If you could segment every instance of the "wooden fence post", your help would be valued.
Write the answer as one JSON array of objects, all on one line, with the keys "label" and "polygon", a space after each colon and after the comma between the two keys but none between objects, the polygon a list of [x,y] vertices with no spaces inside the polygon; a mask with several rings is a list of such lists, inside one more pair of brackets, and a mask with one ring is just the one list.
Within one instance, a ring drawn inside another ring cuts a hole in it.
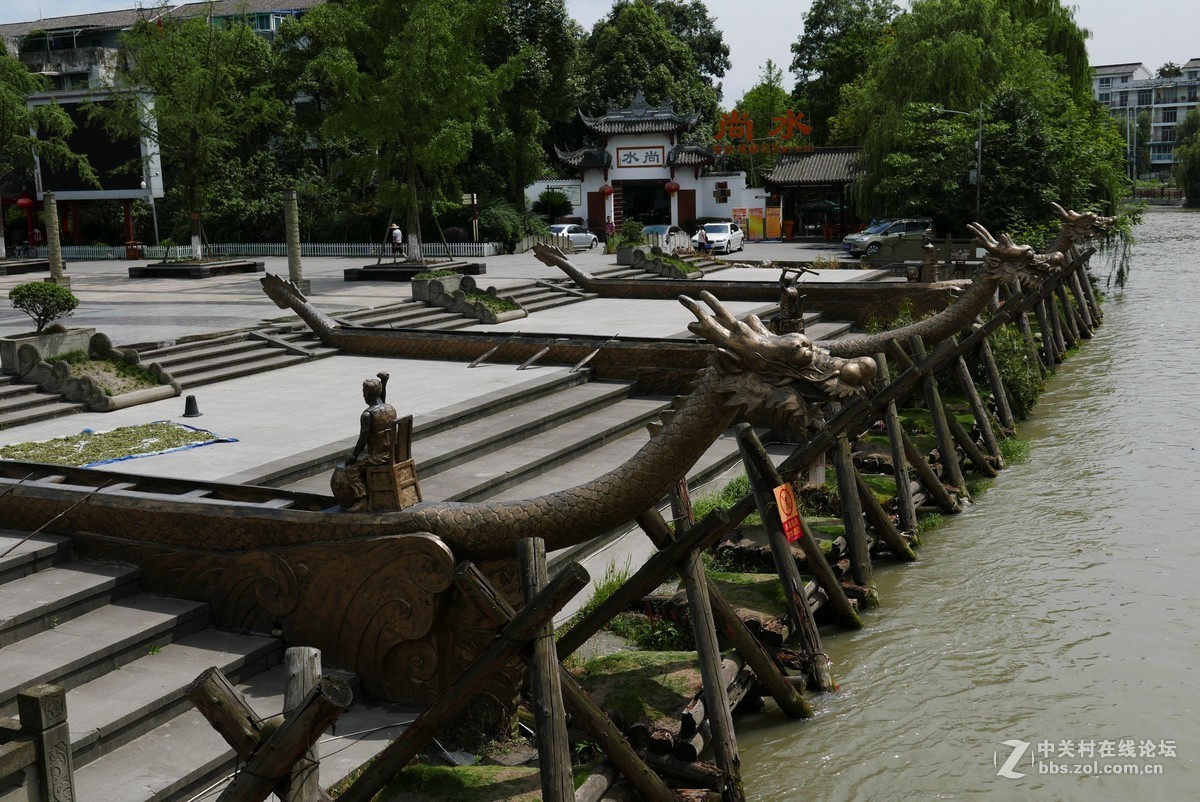
[{"label": "wooden fence post", "polygon": [[[915,534],[917,530],[917,522],[915,506],[908,471],[909,465],[904,451],[902,435],[902,426],[895,401],[889,401],[883,417],[889,440],[889,448],[893,464],[893,472],[897,488],[898,515],[901,529],[911,534]],[[889,368],[886,355],[881,352],[875,356],[881,382],[886,385],[891,381]]]},{"label": "wooden fence post", "polygon": [[[289,647],[285,652],[285,666],[287,678],[284,697],[284,712],[285,718],[299,708],[307,696],[321,679],[321,653],[319,649],[308,647]],[[323,796],[319,783],[319,746],[314,743],[297,767],[293,769],[285,802],[315,802]]]},{"label": "wooden fence post", "polygon": [[[531,685],[535,732],[539,755],[539,769],[543,802],[568,802],[575,797],[571,767],[570,750],[559,676],[559,665],[554,646],[553,624],[547,621],[537,633],[533,645],[533,658],[531,662]],[[548,583],[544,540],[540,538],[526,538],[518,542],[519,564],[523,597],[526,604],[531,604]]]}]

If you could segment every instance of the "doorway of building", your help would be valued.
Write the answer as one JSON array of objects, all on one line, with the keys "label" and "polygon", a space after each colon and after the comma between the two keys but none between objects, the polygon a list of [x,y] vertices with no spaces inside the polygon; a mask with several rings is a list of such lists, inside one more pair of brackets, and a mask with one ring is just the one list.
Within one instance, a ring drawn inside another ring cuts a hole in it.
[{"label": "doorway of building", "polygon": [[664,181],[622,181],[622,186],[623,220],[635,219],[645,225],[671,223],[671,214],[670,197],[664,189]]}]

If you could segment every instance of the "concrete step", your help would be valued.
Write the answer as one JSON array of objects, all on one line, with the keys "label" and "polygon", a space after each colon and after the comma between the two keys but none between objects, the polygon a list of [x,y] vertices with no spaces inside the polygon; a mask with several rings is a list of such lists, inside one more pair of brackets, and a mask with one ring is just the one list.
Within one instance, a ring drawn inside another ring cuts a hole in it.
[{"label": "concrete step", "polygon": [[484,418],[414,441],[413,452],[420,478],[430,477],[471,460],[481,454],[539,434],[553,428],[561,422],[587,415],[600,408],[626,399],[630,393],[628,384],[593,382],[566,388],[548,397],[536,398]]},{"label": "concrete step", "polygon": [[271,353],[256,361],[243,363],[227,368],[217,368],[207,371],[188,375],[178,380],[184,389],[190,389],[207,384],[285,367],[308,361],[309,357],[289,354],[279,349],[271,349]]},{"label": "concrete step", "polygon": [[823,319],[811,324],[806,323],[805,334],[814,341],[825,341],[837,339],[851,334],[853,330],[853,323],[840,321],[828,321]]},{"label": "concrete step", "polygon": [[6,583],[67,561],[71,554],[72,544],[69,538],[41,533],[30,536],[23,532],[0,529],[0,561],[0,583]]},{"label": "concrete step", "polygon": [[[215,800],[230,777],[239,767],[231,749],[196,710],[188,710],[114,751],[82,767],[76,773],[78,802],[166,802],[176,800]],[[417,711],[393,707],[356,703],[339,717],[335,729],[341,735],[325,734],[317,745],[321,755],[320,784],[327,788],[383,749],[415,716]],[[285,676],[281,665],[255,676],[251,682],[238,685],[251,707],[264,717],[278,714],[282,710]]]},{"label": "concrete step", "polygon": [[72,561],[31,574],[0,585],[0,648],[57,626],[135,592],[139,572],[131,567]]},{"label": "concrete step", "polygon": [[224,368],[232,368],[281,355],[294,356],[301,356],[259,341],[247,348],[220,354],[204,354],[196,359],[178,363],[168,368],[173,378],[182,383],[192,376]]},{"label": "concrete step", "polygon": [[36,384],[20,385],[4,394],[0,394],[0,415],[14,413],[34,407],[61,401],[60,394],[43,392],[38,389]]},{"label": "concrete step", "polygon": [[164,358],[169,359],[178,354],[207,349],[226,344],[245,342],[247,338],[246,332],[237,332],[229,334],[207,338],[203,338],[147,350],[139,350],[139,356],[144,363],[157,362]]},{"label": "concrete step", "polygon": [[[0,413],[0,429],[8,428],[66,415],[74,414],[86,410],[86,405],[78,403],[50,400],[48,399],[43,403],[14,411]],[[60,397],[52,395],[52,399]]]},{"label": "concrete step", "polygon": [[[266,344],[260,340],[244,339],[213,344],[209,347],[195,348],[166,355],[152,360],[173,374],[181,368],[197,362],[223,358],[235,358],[239,355],[261,349]],[[143,362],[147,362],[147,356],[140,354]]]},{"label": "concrete step", "polygon": [[218,667],[232,683],[245,681],[281,662],[283,642],[269,636],[234,633],[209,628],[183,638],[121,666],[121,670],[110,672],[67,693],[68,718],[75,765],[77,769],[119,748],[193,708],[186,698],[187,687],[208,667]]},{"label": "concrete step", "polygon": [[96,678],[147,653],[150,648],[163,645],[204,628],[207,617],[207,606],[201,603],[163,597],[139,594],[105,606],[0,649],[0,715],[13,715],[16,693],[34,684],[55,683],[70,689]]},{"label": "concrete step", "polygon": [[475,501],[492,497],[507,487],[569,460],[578,460],[585,453],[642,426],[670,404],[665,399],[627,399],[618,403],[604,407],[586,416],[568,421],[534,437],[485,454],[476,459],[433,477],[428,483],[422,479],[422,492],[425,500]]},{"label": "concrete step", "polygon": [[0,382],[0,400],[29,394],[30,393],[36,391],[36,385],[31,383],[18,383],[15,377],[11,376],[3,376],[4,381]]}]

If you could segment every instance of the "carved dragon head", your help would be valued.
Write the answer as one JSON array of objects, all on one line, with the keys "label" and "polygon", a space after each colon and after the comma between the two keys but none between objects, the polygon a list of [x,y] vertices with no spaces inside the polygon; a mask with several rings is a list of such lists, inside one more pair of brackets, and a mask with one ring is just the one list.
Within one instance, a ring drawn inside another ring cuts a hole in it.
[{"label": "carved dragon head", "polygon": [[985,227],[978,223],[970,223],[967,228],[973,232],[977,241],[989,254],[984,259],[979,276],[1007,284],[1019,279],[1027,286],[1036,286],[1066,263],[1065,255],[1056,251],[1040,255],[1030,245],[1016,245],[1008,234],[1002,234],[998,241]]},{"label": "carved dragon head", "polygon": [[800,332],[777,335],[768,330],[757,316],[751,315],[744,321],[737,320],[723,304],[707,291],[700,297],[709,306],[707,310],[691,297],[680,296],[680,300],[698,319],[689,325],[689,330],[714,344],[718,350],[710,362],[710,372],[716,376],[716,389],[730,394],[729,404],[745,407],[749,416],[768,425],[779,434],[794,435],[815,430],[824,420],[823,404],[848,399],[863,392],[877,373],[875,361],[868,357],[846,359],[832,356]]},{"label": "carved dragon head", "polygon": [[292,300],[306,301],[305,295],[292,282],[277,275],[271,274],[266,274],[259,279],[266,294],[282,309],[290,309]]},{"label": "carved dragon head", "polygon": [[1093,212],[1080,213],[1073,210],[1067,210],[1057,203],[1050,204],[1061,221],[1061,227],[1053,249],[1063,252],[1069,251],[1073,245],[1102,236],[1112,225],[1116,221],[1115,217],[1099,215]]}]

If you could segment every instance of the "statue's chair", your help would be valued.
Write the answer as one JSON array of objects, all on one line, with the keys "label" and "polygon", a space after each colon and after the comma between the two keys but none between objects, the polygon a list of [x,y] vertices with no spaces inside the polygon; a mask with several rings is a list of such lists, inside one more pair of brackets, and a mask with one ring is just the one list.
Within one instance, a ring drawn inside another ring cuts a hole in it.
[{"label": "statue's chair", "polygon": [[367,492],[367,508],[371,511],[392,511],[404,509],[422,501],[422,496],[411,453],[411,438],[413,419],[410,415],[395,421],[393,433],[392,460],[386,464],[368,466],[365,471],[365,481]]}]

